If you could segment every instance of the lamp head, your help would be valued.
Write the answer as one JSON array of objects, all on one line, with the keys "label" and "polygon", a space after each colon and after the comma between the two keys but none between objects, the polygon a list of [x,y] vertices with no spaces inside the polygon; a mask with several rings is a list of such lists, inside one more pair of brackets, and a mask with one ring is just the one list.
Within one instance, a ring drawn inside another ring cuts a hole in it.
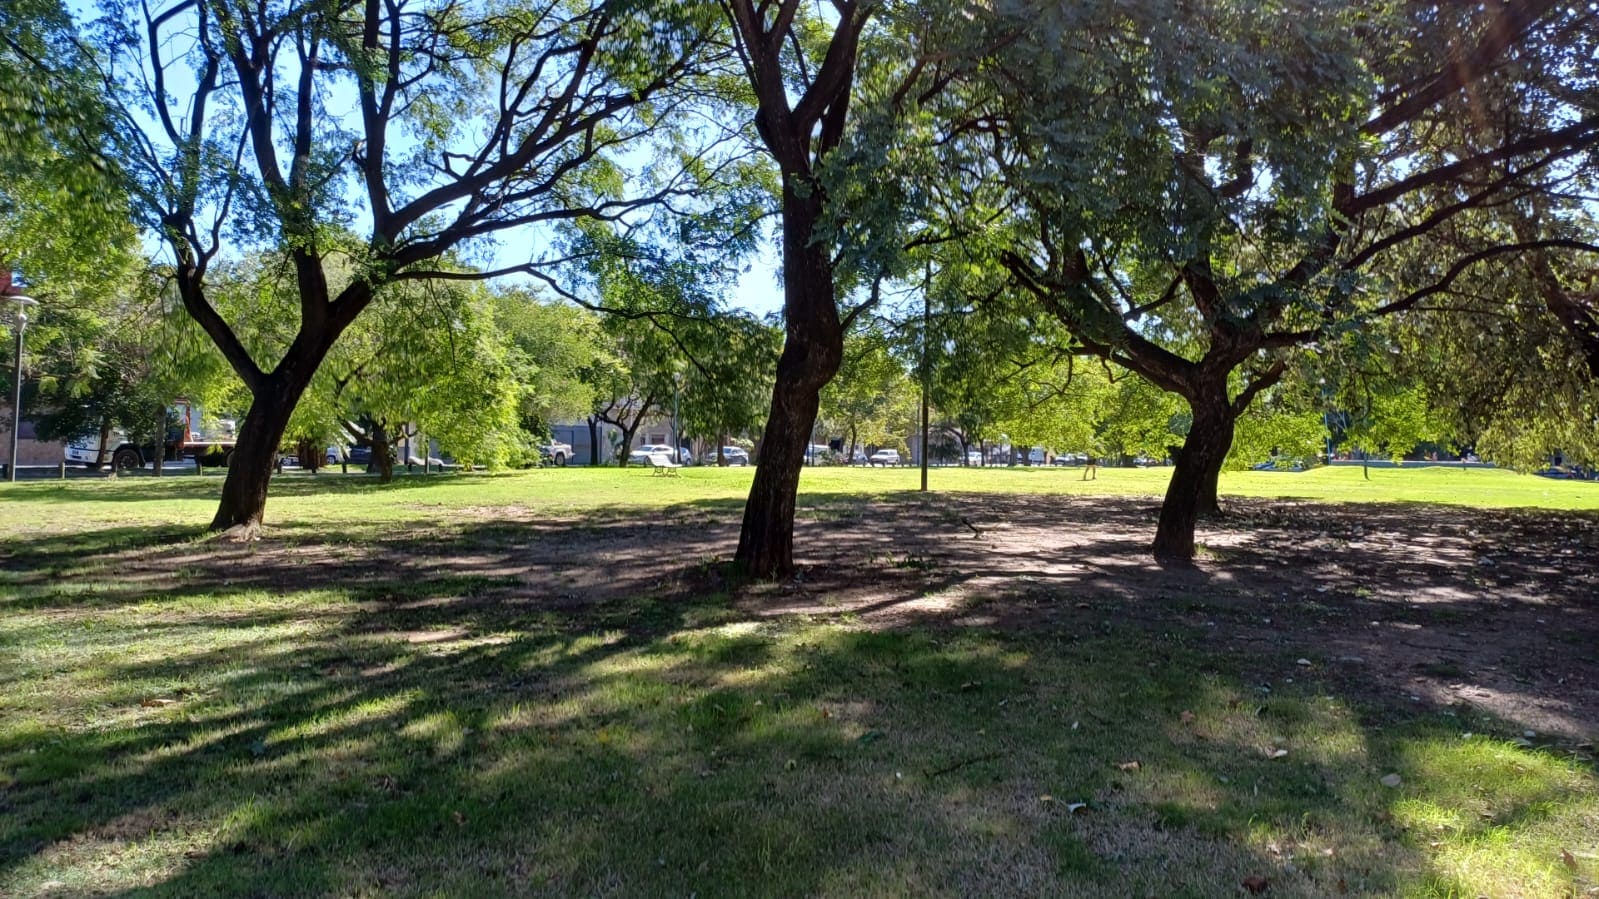
[{"label": "lamp head", "polygon": [[19,294],[0,294],[0,298],[17,304],[14,316],[14,321],[19,335],[28,322],[28,313],[29,307],[38,306],[38,301],[30,297]]}]

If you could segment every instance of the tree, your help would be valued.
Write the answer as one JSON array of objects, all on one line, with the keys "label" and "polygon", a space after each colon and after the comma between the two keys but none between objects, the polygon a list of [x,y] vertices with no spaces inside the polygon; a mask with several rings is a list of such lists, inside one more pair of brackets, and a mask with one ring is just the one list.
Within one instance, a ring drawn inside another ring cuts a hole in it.
[{"label": "tree", "polygon": [[[372,445],[371,467],[385,484],[392,480],[395,445],[424,431],[459,459],[493,466],[502,463],[525,442],[516,427],[516,406],[521,391],[508,358],[512,349],[495,319],[489,292],[479,283],[453,280],[405,281],[389,283],[376,293],[366,313],[351,325],[331,349],[303,394],[284,431],[306,467],[315,468],[325,446],[357,437]],[[215,264],[209,278],[210,299],[222,315],[239,324],[238,337],[252,354],[263,357],[281,355],[295,338],[292,313],[301,306],[292,260],[284,253],[261,253]],[[327,265],[330,286],[337,291],[354,275],[349,266]]]},{"label": "tree", "polygon": [[[548,275],[555,261],[543,257],[483,270],[440,263],[449,254],[513,229],[558,229],[563,224],[635,214],[691,186],[695,135],[671,130],[672,89],[695,73],[710,34],[705,8],[694,4],[547,0],[510,8],[460,4],[284,2],[264,5],[233,0],[173,0],[153,4],[114,2],[95,32],[97,73],[114,93],[120,158],[131,173],[136,212],[167,246],[183,304],[223,353],[252,396],[212,527],[249,535],[259,527],[275,455],[294,409],[334,344],[389,283],[438,279],[481,279],[514,271]],[[230,244],[279,249],[290,258],[300,306],[290,342],[276,358],[258,357],[211,300],[209,275]],[[647,153],[656,140],[667,147],[664,163],[632,178],[616,162],[626,153]],[[329,265],[346,266],[353,276],[335,290]],[[353,98],[354,111],[341,115],[335,97]]]},{"label": "tree", "polygon": [[1297,375],[1291,375],[1282,382],[1261,393],[1247,413],[1239,417],[1232,446],[1224,466],[1233,470],[1250,468],[1268,461],[1283,464],[1318,458],[1326,449],[1329,436],[1326,411],[1316,403],[1316,398]]},{"label": "tree", "polygon": [[663,401],[671,396],[678,371],[679,358],[663,332],[653,327],[648,319],[614,316],[605,319],[602,330],[609,342],[604,355],[584,371],[593,392],[594,404],[589,416],[591,439],[591,464],[599,464],[598,432],[600,423],[612,425],[620,431],[621,439],[616,456],[617,465],[626,467],[634,436],[646,418],[661,411]]},{"label": "tree", "polygon": [[[1526,470],[1538,469],[1555,456],[1588,463],[1599,461],[1599,386],[1589,366],[1582,335],[1548,308],[1544,290],[1541,252],[1497,258],[1454,281],[1450,289],[1387,319],[1381,329],[1366,329],[1359,344],[1349,340],[1324,346],[1347,358],[1325,377],[1340,390],[1337,405],[1341,415],[1357,421],[1368,408],[1381,415],[1391,395],[1409,393],[1407,420],[1423,422],[1421,439],[1447,439],[1498,465]],[[1562,285],[1580,284],[1585,269],[1572,265],[1559,276]]]},{"label": "tree", "polygon": [[115,159],[102,152],[112,124],[104,97],[76,41],[71,16],[58,0],[11,0],[0,7],[0,265],[24,267],[35,279],[48,270],[56,275],[85,266],[105,251],[120,255],[128,249],[127,195],[121,184]]},{"label": "tree", "polygon": [[547,436],[552,423],[583,418],[595,407],[595,386],[583,374],[604,355],[601,320],[594,313],[572,303],[548,300],[529,290],[516,288],[496,292],[492,299],[495,325],[510,343],[510,362],[520,389],[519,414],[521,427],[532,435]]},{"label": "tree", "polygon": [[112,252],[99,257],[105,267],[84,282],[44,278],[37,291],[48,298],[53,310],[31,340],[38,389],[31,403],[39,410],[35,417],[38,435],[45,439],[72,439],[99,434],[102,459],[112,430],[119,430],[132,440],[160,445],[171,423],[167,421],[168,406],[179,396],[204,409],[227,408],[236,397],[238,385],[224,361],[184,312],[163,272],[136,268],[132,255]]},{"label": "tree", "polygon": [[[42,302],[31,314],[27,350],[34,379],[26,403],[43,435],[77,437],[112,426],[146,430],[165,401],[133,396],[127,387],[137,385],[129,370],[150,361],[140,353],[118,353],[118,346],[144,339],[138,327],[123,327],[137,319],[149,325],[154,280],[145,278],[137,251],[137,236],[128,222],[127,198],[117,182],[114,163],[101,152],[109,127],[105,104],[74,43],[71,17],[57,0],[18,0],[0,7],[0,272],[7,288],[14,270],[23,272],[27,292]],[[0,381],[10,397],[14,358],[9,341],[0,351]]]},{"label": "tree", "polygon": [[840,314],[836,261],[826,235],[830,211],[821,169],[845,138],[862,37],[879,4],[871,0],[834,0],[826,15],[797,0],[769,3],[750,0],[723,0],[722,6],[732,26],[734,42],[754,96],[754,123],[761,144],[779,171],[783,289],[784,341],[776,369],[770,408],[761,442],[761,458],[746,505],[735,562],[753,576],[775,576],[792,571],[793,518],[799,478],[820,404],[820,393],[840,367],[850,313]]},{"label": "tree", "polygon": [[1004,209],[1004,226],[967,245],[975,264],[992,264],[1071,333],[1075,347],[1126,367],[1187,402],[1190,418],[1151,549],[1165,561],[1191,559],[1196,518],[1217,508],[1215,488],[1242,413],[1289,370],[1294,350],[1415,304],[1485,258],[1567,242],[1505,235],[1488,245],[1429,244],[1441,251],[1424,266],[1400,273],[1390,262],[1477,211],[1542,188],[1565,161],[1599,144],[1599,121],[1559,87],[1578,70],[1586,83],[1595,65],[1564,50],[1571,40],[1588,47],[1595,25],[1591,14],[1551,0],[1482,7],[1422,4],[1391,8],[1286,0],[1268,5],[1217,3],[1171,9],[1166,4],[1000,4],[984,26],[1008,38],[1003,53],[986,56],[944,107],[947,207],[957,226]]},{"label": "tree", "polygon": [[687,319],[674,323],[675,339],[682,348],[684,361],[676,388],[679,393],[677,416],[686,432],[716,441],[719,466],[727,464],[722,451],[726,435],[736,435],[760,429],[772,389],[771,361],[777,354],[779,337],[775,329],[747,314],[719,310],[703,318]]},{"label": "tree", "polygon": [[837,375],[822,392],[819,405],[821,419],[832,432],[840,434],[845,440],[845,458],[852,461],[858,448],[866,446],[902,446],[907,423],[914,418],[914,407],[917,401],[917,387],[905,363],[895,352],[889,336],[880,328],[870,327],[853,333],[845,339],[843,362]]},{"label": "tree", "polygon": [[408,281],[387,286],[374,298],[370,311],[352,326],[324,362],[290,424],[291,432],[324,441],[327,434],[354,433],[372,446],[372,464],[385,484],[393,478],[394,449],[400,442],[425,434],[462,463],[499,467],[513,457],[525,456],[526,438],[518,427],[518,406],[523,391],[509,357],[513,350],[496,319],[490,295],[482,285],[456,281]]},{"label": "tree", "polygon": [[1095,437],[1089,455],[1114,457],[1121,465],[1131,464],[1139,455],[1157,459],[1167,457],[1182,440],[1190,420],[1181,400],[1133,373],[1121,371],[1111,384],[1111,389],[1100,407],[1095,423]]}]

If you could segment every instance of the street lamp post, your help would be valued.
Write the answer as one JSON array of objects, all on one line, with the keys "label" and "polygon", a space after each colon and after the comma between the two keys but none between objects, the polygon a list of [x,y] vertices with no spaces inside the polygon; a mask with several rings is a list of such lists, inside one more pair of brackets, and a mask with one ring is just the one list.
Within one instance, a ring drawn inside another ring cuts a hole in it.
[{"label": "street lamp post", "polygon": [[13,403],[13,418],[10,439],[10,452],[7,470],[7,481],[16,482],[19,452],[18,447],[18,438],[21,420],[21,407],[23,364],[24,332],[27,322],[27,307],[37,305],[37,300],[18,294],[5,296],[10,301],[17,303],[17,310],[15,316],[15,361]]}]

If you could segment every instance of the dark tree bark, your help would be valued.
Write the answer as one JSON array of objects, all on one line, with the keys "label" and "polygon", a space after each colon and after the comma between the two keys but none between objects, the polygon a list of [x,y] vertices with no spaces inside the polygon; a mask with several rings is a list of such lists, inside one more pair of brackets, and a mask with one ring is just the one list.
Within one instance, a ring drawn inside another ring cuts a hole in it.
[{"label": "dark tree bark", "polygon": [[306,438],[296,441],[295,447],[301,468],[309,471],[314,474],[318,472],[323,463],[323,449],[317,442]]},{"label": "dark tree bark", "polygon": [[379,484],[388,484],[392,482],[394,464],[391,437],[384,421],[379,420],[374,422],[371,438],[371,453],[368,471],[376,470],[379,475]]},{"label": "dark tree bark", "polygon": [[330,301],[320,259],[307,247],[292,253],[297,272],[302,312],[299,333],[276,368],[269,372],[263,371],[205,297],[201,282],[204,271],[191,265],[180,266],[178,284],[186,308],[215,341],[251,393],[252,401],[239,430],[211,531],[228,531],[237,539],[251,539],[259,532],[277,454],[293,411],[335,341],[372,298],[372,286],[359,281],[345,288],[335,303]]},{"label": "dark tree bark", "polygon": [[[104,420],[101,425],[99,437],[99,444],[96,459],[96,471],[106,465],[109,439],[112,428],[109,420]],[[158,445],[163,436],[158,436]]]},{"label": "dark tree bark", "polygon": [[592,415],[587,418],[587,422],[590,438],[590,467],[598,467],[601,463],[599,442],[599,419]]},{"label": "dark tree bark", "polygon": [[[806,60],[796,20],[801,0],[757,4],[751,0],[723,0],[756,101],[755,127],[783,178],[782,210],[785,341],[777,366],[771,409],[759,447],[759,463],[746,506],[735,562],[747,574],[758,577],[782,576],[793,570],[793,519],[799,476],[818,409],[820,390],[832,379],[842,361],[843,327],[837,306],[833,266],[829,249],[813,240],[827,201],[816,175],[818,165],[843,140],[861,36],[875,5],[845,0],[836,3],[831,37],[818,59]],[[796,61],[784,57],[790,46],[801,56]]]},{"label": "dark tree bark", "polygon": [[784,192],[785,344],[777,366],[771,409],[761,441],[759,463],[745,509],[736,562],[752,575],[771,578],[793,570],[792,545],[794,511],[800,474],[819,407],[819,393],[837,372],[843,357],[843,330],[837,310],[831,265],[824,249],[810,239],[821,213],[821,199],[815,194],[799,198],[790,181]]},{"label": "dark tree bark", "polygon": [[617,466],[624,468],[628,467],[632,443],[636,430],[636,426],[629,427],[624,425],[621,429],[622,439],[621,447],[617,455]]},{"label": "dark tree bark", "polygon": [[[1573,339],[1592,377],[1599,381],[1599,290],[1584,297],[1565,287],[1552,262],[1548,248],[1539,247],[1526,252],[1522,257],[1532,276],[1534,285],[1547,310],[1562,326]],[[1531,244],[1542,238],[1535,220],[1530,215],[1517,216],[1513,224],[1517,238],[1524,244]]]},{"label": "dark tree bark", "polygon": [[618,455],[618,467],[628,467],[630,453],[634,438],[644,419],[656,405],[656,398],[652,395],[644,398],[630,418],[626,413],[619,414],[611,423],[621,429],[622,437],[622,445]]},{"label": "dark tree bark", "polygon": [[241,426],[224,483],[218,510],[211,524],[211,531],[229,531],[236,539],[251,539],[258,533],[262,521],[276,454],[293,411],[306,386],[273,377],[262,389],[253,392],[253,400]]},{"label": "dark tree bark", "polygon": [[1195,546],[1195,531],[1199,517],[1219,511],[1216,493],[1219,474],[1232,444],[1237,412],[1228,400],[1223,382],[1190,401],[1193,412],[1193,420],[1188,436],[1175,458],[1175,466],[1163,503],[1152,550],[1156,559],[1165,562],[1186,562],[1193,557]]}]

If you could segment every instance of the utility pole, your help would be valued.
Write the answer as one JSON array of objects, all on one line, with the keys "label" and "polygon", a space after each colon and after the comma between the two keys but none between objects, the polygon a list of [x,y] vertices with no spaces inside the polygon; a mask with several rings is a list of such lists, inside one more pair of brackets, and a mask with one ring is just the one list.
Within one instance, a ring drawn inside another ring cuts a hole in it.
[{"label": "utility pole", "polygon": [[19,455],[19,447],[18,442],[21,418],[24,336],[27,320],[27,307],[37,305],[37,300],[18,294],[11,294],[6,298],[18,304],[15,316],[15,361],[13,403],[13,418],[10,439],[10,452],[7,470],[7,480],[14,483],[17,479],[17,471]]},{"label": "utility pole", "polygon": [[930,313],[930,260],[926,265],[924,280],[923,301],[923,330],[921,342],[921,395],[920,490],[925,493],[928,489],[929,445],[929,389],[930,371],[929,367]]},{"label": "utility pole", "polygon": [[672,453],[673,461],[681,464],[681,435],[679,427],[680,405],[680,393],[679,376],[674,373],[673,380],[673,407],[671,423],[672,441]]}]

